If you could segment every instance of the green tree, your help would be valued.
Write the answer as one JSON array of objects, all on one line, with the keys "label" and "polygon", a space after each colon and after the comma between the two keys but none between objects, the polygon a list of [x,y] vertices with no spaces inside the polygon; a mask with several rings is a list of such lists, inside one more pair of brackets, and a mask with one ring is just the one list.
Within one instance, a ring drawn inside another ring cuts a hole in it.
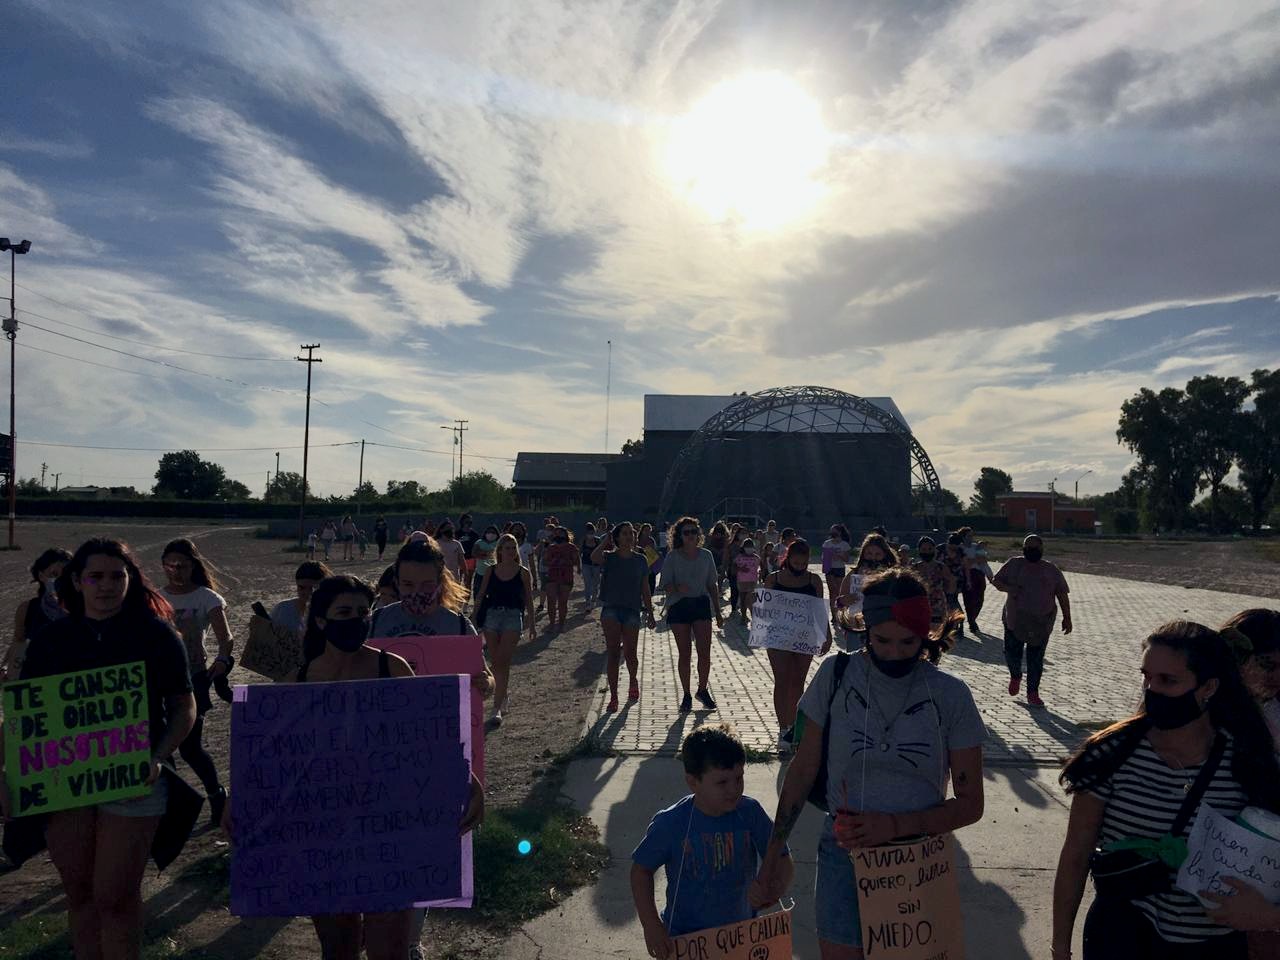
[{"label": "green tree", "polygon": [[1136,455],[1137,462],[1131,471],[1134,483],[1143,489],[1143,517],[1146,525],[1172,529],[1184,528],[1188,524],[1190,507],[1196,491],[1200,473],[1194,456],[1185,392],[1174,388],[1165,388],[1158,393],[1143,387],[1136,395],[1123,403],[1116,438]]},{"label": "green tree", "polygon": [[19,479],[16,484],[17,495],[25,497],[37,496],[43,496],[49,493],[49,490],[45,487],[35,478],[31,478]]},{"label": "green tree", "polygon": [[1193,505],[1192,514],[1198,526],[1202,526],[1219,531],[1238,531],[1250,522],[1251,510],[1249,497],[1241,488],[1230,484],[1223,484],[1219,490],[1218,502],[1216,506],[1206,497]]},{"label": "green tree", "polygon": [[1255,533],[1259,532],[1266,517],[1269,502],[1280,478],[1280,369],[1273,371],[1263,369],[1253,371],[1251,385],[1253,397],[1253,409],[1242,414],[1240,424],[1240,440],[1237,460],[1241,483],[1250,501],[1250,522]]},{"label": "green tree", "polygon": [[1011,475],[1004,471],[994,467],[985,466],[981,468],[979,477],[974,481],[974,492],[970,498],[970,511],[976,514],[995,515],[998,511],[996,495],[1013,492],[1013,483]]},{"label": "green tree", "polygon": [[224,478],[218,493],[218,499],[226,501],[240,501],[252,499],[251,491],[245,484],[230,478]]},{"label": "green tree", "polygon": [[[303,482],[301,474],[294,472],[287,471],[276,474],[268,485],[263,500],[274,502],[290,502],[297,503],[301,502],[303,487]],[[311,490],[308,482],[307,487],[307,493],[310,497]]]},{"label": "green tree", "polygon": [[194,449],[163,454],[159,461],[153,491],[156,496],[182,499],[211,500],[217,498],[225,478],[225,471],[219,464],[203,460]]},{"label": "green tree", "polygon": [[461,507],[489,510],[502,510],[511,509],[514,505],[514,498],[511,488],[504,486],[487,471],[469,471],[453,479],[447,489],[452,502]]},{"label": "green tree", "polygon": [[381,496],[374,485],[371,481],[365,480],[353,491],[354,497],[362,503],[368,504],[377,502]]},{"label": "green tree", "polygon": [[1210,529],[1218,531],[1228,528],[1227,519],[1218,502],[1223,482],[1233,466],[1242,444],[1242,406],[1250,391],[1249,386],[1238,377],[1221,377],[1209,375],[1192,378],[1186,385],[1185,421],[1190,433],[1190,447],[1197,471],[1197,487],[1209,491]]},{"label": "green tree", "polygon": [[[934,508],[927,494],[927,488],[920,483],[912,487],[912,514],[919,516],[927,516]],[[940,491],[938,505],[944,515],[957,515],[964,512],[964,505],[960,498],[952,491],[944,487]]]},{"label": "green tree", "polygon": [[427,489],[417,481],[411,480],[406,481],[388,480],[386,491],[386,498],[391,501],[402,502],[421,502],[427,497],[428,493]]},{"label": "green tree", "polygon": [[638,459],[643,456],[644,448],[644,444],[643,439],[629,439],[623,444],[620,452],[625,457],[632,459]]}]

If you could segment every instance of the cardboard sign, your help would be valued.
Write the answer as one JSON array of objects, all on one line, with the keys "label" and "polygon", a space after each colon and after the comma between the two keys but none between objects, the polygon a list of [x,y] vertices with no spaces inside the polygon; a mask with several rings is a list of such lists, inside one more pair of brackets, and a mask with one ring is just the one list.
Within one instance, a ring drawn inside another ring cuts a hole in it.
[{"label": "cardboard sign", "polygon": [[268,619],[254,615],[249,622],[249,636],[241,652],[240,666],[276,681],[291,679],[303,664],[303,644],[300,636],[293,629],[274,624]]},{"label": "cardboard sign", "polygon": [[1206,890],[1216,893],[1232,895],[1234,890],[1220,881],[1224,877],[1231,877],[1255,887],[1270,904],[1280,904],[1280,841],[1264,836],[1236,823],[1217,812],[1206,803],[1202,802],[1188,838],[1188,856],[1177,873],[1176,886],[1194,895]]},{"label": "cardboard sign", "polygon": [[235,687],[231,723],[231,799],[234,842],[231,875],[231,908],[237,916],[293,916],[395,911],[438,900],[469,902],[472,893],[470,850],[457,832],[468,798],[469,678],[453,676]]},{"label": "cardboard sign", "polygon": [[864,950],[867,960],[883,957],[893,960],[964,960],[964,943],[959,894],[954,858],[954,841],[950,834],[856,850],[851,855],[856,880]]},{"label": "cardboard sign", "polygon": [[826,599],[761,587],[756,589],[748,642],[751,647],[764,647],[817,656],[826,640],[829,611]]},{"label": "cardboard sign", "polygon": [[710,928],[672,938],[675,945],[674,960],[792,960],[791,910],[782,910],[737,923],[715,928]]},{"label": "cardboard sign", "polygon": [[5,775],[15,816],[38,814],[142,796],[150,791],[145,782],[150,772],[151,738],[145,664],[140,661],[89,670],[11,682],[3,686],[5,750]]},{"label": "cardboard sign", "polygon": [[[438,636],[406,636],[368,639],[367,645],[405,658],[416,676],[430,676],[464,674],[470,676],[484,672],[483,639],[480,635]],[[471,698],[471,755],[472,769],[480,783],[486,783],[484,761],[484,699],[477,695]]]}]

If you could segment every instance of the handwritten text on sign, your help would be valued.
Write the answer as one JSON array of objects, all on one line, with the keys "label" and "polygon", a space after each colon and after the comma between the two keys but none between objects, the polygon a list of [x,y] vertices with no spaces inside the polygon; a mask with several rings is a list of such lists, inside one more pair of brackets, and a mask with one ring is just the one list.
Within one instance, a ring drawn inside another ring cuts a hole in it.
[{"label": "handwritten text on sign", "polygon": [[760,587],[756,590],[748,643],[752,647],[764,647],[817,656],[826,640],[829,609],[825,599]]},{"label": "handwritten text on sign", "polygon": [[867,958],[885,957],[894,960],[964,960],[964,946],[958,886],[954,863],[954,842],[950,835],[926,837],[915,841],[861,849],[852,853],[865,954]]},{"label": "handwritten text on sign", "polygon": [[674,960],[792,960],[791,912],[783,910],[738,923],[716,928],[711,928],[672,938],[675,946]]},{"label": "handwritten text on sign", "polygon": [[1269,903],[1280,904],[1280,842],[1261,835],[1235,823],[1214,810],[1207,804],[1201,804],[1188,839],[1188,857],[1178,871],[1176,886],[1195,895],[1205,890],[1229,895],[1235,891],[1220,881],[1224,877],[1235,878],[1256,888]]},{"label": "handwritten text on sign", "polygon": [[108,667],[12,682],[3,686],[5,726],[5,773],[16,816],[49,812],[146,795],[151,749],[145,663],[135,662]]},{"label": "handwritten text on sign", "polygon": [[455,676],[237,687],[232,708],[231,766],[234,843],[231,898],[233,915],[286,916],[396,911],[423,901],[463,897],[464,864],[458,829],[467,798],[469,776],[464,755],[470,690],[467,679]]}]

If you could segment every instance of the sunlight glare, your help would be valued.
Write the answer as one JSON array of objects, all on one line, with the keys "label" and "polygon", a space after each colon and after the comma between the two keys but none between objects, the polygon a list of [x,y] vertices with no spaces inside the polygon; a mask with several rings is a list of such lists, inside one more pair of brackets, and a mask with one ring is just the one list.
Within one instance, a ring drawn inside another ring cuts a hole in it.
[{"label": "sunlight glare", "polygon": [[775,229],[807,213],[823,195],[823,185],[813,177],[826,164],[831,138],[823,123],[817,102],[792,80],[778,73],[749,74],[720,83],[683,115],[670,123],[664,158],[667,173],[679,191],[716,221],[733,221],[751,229]]}]

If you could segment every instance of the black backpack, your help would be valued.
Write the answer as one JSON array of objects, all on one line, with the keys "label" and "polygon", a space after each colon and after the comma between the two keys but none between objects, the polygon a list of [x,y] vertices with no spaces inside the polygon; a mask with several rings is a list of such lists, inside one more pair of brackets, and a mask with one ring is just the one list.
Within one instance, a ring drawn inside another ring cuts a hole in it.
[{"label": "black backpack", "polygon": [[808,796],[808,802],[824,812],[829,812],[827,802],[828,763],[827,759],[830,739],[831,717],[831,708],[850,659],[850,654],[842,652],[837,654],[835,663],[831,694],[829,699],[827,721],[822,728],[822,746],[820,766]]}]

